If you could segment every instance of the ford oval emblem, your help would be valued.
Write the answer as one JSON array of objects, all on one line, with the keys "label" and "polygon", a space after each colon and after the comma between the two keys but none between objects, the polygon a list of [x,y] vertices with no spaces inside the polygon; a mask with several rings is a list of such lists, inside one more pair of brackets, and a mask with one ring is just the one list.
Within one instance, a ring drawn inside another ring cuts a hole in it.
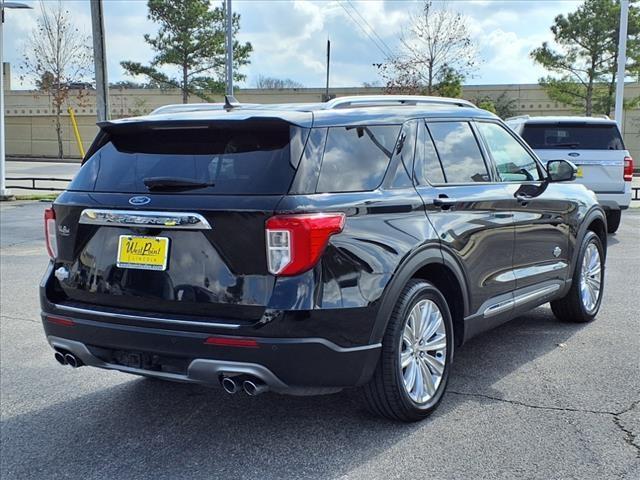
[{"label": "ford oval emblem", "polygon": [[580,156],[580,154],[576,152],[572,152],[567,154],[572,157],[576,157]]},{"label": "ford oval emblem", "polygon": [[136,206],[140,206],[148,204],[151,200],[149,197],[145,196],[136,196],[129,199],[129,203],[132,205]]}]

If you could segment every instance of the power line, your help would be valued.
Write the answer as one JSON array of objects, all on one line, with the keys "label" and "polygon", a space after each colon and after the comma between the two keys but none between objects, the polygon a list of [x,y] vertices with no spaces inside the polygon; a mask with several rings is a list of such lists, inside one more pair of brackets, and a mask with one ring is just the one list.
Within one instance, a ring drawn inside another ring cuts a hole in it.
[{"label": "power line", "polygon": [[383,55],[383,56],[389,60],[391,59],[389,54],[383,50],[376,41],[361,24],[351,13],[344,5],[341,1],[339,4],[352,20],[370,40]]},{"label": "power line", "polygon": [[[383,55],[385,58],[390,59],[391,55],[383,49],[380,45],[376,40],[363,26],[352,14],[345,6],[343,2],[338,2],[343,9],[349,16],[352,20],[369,39]],[[354,11],[358,12],[354,8]],[[384,41],[383,44],[384,46]]]},{"label": "power line", "polygon": [[378,35],[376,31],[366,19],[353,4],[351,0],[346,0],[353,10],[364,22],[368,26],[370,30],[385,48],[389,55],[387,56],[393,56],[393,51],[383,39]]}]

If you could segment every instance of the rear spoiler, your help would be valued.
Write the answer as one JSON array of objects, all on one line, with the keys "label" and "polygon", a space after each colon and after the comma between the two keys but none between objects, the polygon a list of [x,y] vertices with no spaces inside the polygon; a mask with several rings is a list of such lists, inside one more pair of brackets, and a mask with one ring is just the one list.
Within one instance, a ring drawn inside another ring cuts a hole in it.
[{"label": "rear spoiler", "polygon": [[217,118],[188,118],[184,119],[149,117],[137,117],[112,121],[105,121],[96,123],[100,130],[82,160],[82,164],[110,140],[113,135],[133,133],[148,130],[207,129],[213,126],[236,125],[240,122],[254,122],[258,124],[266,124],[283,123],[309,129],[313,123],[313,115],[306,112],[293,112],[285,118],[279,116],[255,115],[254,111],[247,115],[239,115],[221,116]]}]

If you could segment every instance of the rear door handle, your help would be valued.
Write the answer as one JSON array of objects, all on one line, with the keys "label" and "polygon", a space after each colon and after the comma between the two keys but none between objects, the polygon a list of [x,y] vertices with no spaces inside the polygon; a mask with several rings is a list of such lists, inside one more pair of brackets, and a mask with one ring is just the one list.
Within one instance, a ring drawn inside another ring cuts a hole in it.
[{"label": "rear door handle", "polygon": [[433,198],[433,205],[437,207],[439,207],[445,210],[450,208],[452,206],[458,201],[454,199],[446,197],[441,197],[437,198]]}]

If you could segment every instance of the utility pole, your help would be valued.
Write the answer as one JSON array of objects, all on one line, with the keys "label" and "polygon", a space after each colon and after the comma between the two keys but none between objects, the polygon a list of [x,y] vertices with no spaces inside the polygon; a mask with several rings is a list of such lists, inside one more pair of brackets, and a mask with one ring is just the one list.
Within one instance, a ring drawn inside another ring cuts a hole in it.
[{"label": "utility pole", "polygon": [[5,161],[5,140],[4,95],[4,74],[3,51],[3,28],[5,15],[5,8],[22,9],[30,9],[31,7],[25,4],[14,2],[7,2],[0,0],[0,200],[9,200],[13,198],[10,193],[6,188]]},{"label": "utility pole", "polygon": [[329,88],[330,66],[330,41],[331,40],[327,39],[326,58],[326,78],[325,97],[325,101],[329,101]]},{"label": "utility pole", "polygon": [[106,59],[105,36],[104,26],[103,7],[102,0],[90,0],[92,27],[93,49],[96,86],[96,102],[97,118],[99,123],[108,120],[110,111],[109,104],[109,93],[107,69]]},{"label": "utility pole", "polygon": [[620,18],[619,34],[618,53],[617,65],[616,84],[615,111],[615,120],[621,132],[623,131],[623,112],[624,88],[626,65],[626,53],[627,31],[628,22],[629,0],[621,0],[620,5],[621,9]]},{"label": "utility pole", "polygon": [[225,8],[226,20],[227,55],[226,62],[227,84],[227,95],[233,96],[234,92],[233,83],[233,42],[232,9],[231,0],[226,0],[226,10]]}]

